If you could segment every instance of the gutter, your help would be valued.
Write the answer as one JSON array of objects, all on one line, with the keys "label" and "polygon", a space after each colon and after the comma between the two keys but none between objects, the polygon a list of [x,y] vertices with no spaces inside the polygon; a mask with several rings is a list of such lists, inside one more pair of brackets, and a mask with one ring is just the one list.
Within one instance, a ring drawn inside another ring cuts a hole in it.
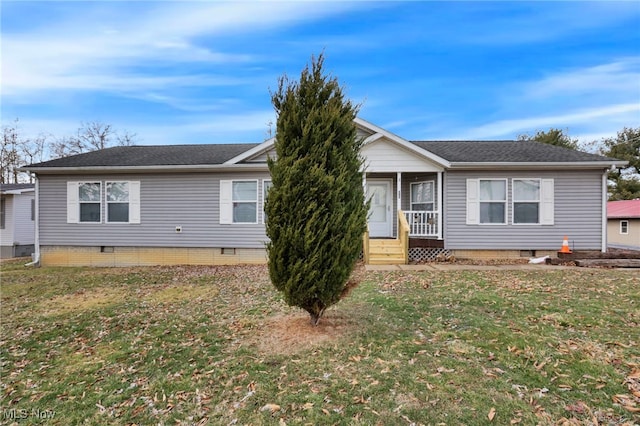
[{"label": "gutter", "polygon": [[35,265],[39,267],[40,259],[40,250],[39,227],[39,197],[40,193],[39,188],[39,180],[36,174],[35,177],[35,190],[34,217],[35,221],[34,226],[35,227],[34,232],[35,232],[34,239],[34,247],[35,251],[33,256],[32,261],[24,265],[26,267]]},{"label": "gutter", "polygon": [[612,166],[619,167],[625,166],[628,162],[624,161],[613,161],[609,162],[601,161],[591,161],[587,162],[453,162],[449,165],[452,170],[469,169],[498,169],[502,170],[509,169],[520,169],[524,168],[537,169],[547,169],[551,168],[566,169],[580,169],[609,168]]},{"label": "gutter", "polygon": [[89,172],[104,172],[121,174],[128,173],[137,173],[160,172],[167,173],[184,172],[211,172],[234,171],[267,171],[268,167],[266,163],[259,163],[257,164],[242,164],[194,165],[164,165],[142,166],[95,166],[73,167],[23,167],[18,169],[18,171],[45,174],[81,174]]}]

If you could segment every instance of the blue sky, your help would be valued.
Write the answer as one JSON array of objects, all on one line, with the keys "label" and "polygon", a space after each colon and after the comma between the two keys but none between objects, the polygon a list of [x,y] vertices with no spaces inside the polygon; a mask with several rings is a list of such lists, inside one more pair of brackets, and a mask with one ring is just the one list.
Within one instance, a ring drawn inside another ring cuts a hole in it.
[{"label": "blue sky", "polygon": [[338,78],[350,98],[361,105],[360,117],[410,140],[455,139],[509,139],[540,129],[561,128],[585,142],[611,136],[625,126],[640,127],[640,2],[356,2],[340,1],[316,2],[92,1],[3,1],[1,5],[2,89],[2,125],[18,117],[23,134],[49,133],[59,137],[72,134],[82,122],[99,121],[137,134],[140,144],[259,142],[267,138],[269,122],[276,120],[269,96],[283,73],[295,79],[313,54],[325,51],[327,71]]}]

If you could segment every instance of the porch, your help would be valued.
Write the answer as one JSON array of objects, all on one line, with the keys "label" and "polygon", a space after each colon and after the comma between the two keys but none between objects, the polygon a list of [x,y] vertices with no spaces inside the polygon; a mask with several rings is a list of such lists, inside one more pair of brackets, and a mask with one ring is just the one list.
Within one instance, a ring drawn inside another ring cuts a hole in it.
[{"label": "porch", "polygon": [[368,230],[364,237],[364,259],[367,264],[406,264],[410,261],[409,250],[433,251],[444,247],[443,232],[442,198],[441,194],[442,182],[442,171],[427,173],[423,172],[371,173],[366,174],[364,185],[366,189],[367,197],[370,201],[370,209],[368,221]]}]

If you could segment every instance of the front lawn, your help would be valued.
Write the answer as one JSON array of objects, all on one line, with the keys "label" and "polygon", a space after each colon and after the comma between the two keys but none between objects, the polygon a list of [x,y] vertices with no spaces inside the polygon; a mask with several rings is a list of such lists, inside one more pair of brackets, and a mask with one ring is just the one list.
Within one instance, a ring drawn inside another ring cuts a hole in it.
[{"label": "front lawn", "polygon": [[593,424],[632,425],[640,420],[640,274],[636,271],[584,269],[538,271],[386,273],[369,273],[348,298],[329,310],[316,330],[308,325],[308,314],[286,306],[269,282],[266,267],[191,267],[100,269],[78,268],[31,268],[3,263],[1,281],[1,423],[34,424],[361,424]]}]

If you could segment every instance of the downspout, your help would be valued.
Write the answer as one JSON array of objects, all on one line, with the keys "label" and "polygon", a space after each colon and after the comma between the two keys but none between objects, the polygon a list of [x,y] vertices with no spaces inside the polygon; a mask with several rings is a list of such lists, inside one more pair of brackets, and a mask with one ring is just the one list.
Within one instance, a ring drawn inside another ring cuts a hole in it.
[{"label": "downspout", "polygon": [[601,230],[602,236],[601,252],[605,253],[607,250],[607,205],[608,195],[607,176],[608,174],[606,169],[602,176],[602,232]]},{"label": "downspout", "polygon": [[35,175],[35,197],[34,210],[35,208],[34,217],[35,221],[34,226],[34,230],[35,234],[34,239],[34,255],[31,262],[25,264],[25,267],[34,265],[39,266],[40,258],[40,250],[39,227],[39,180],[37,175]]}]

